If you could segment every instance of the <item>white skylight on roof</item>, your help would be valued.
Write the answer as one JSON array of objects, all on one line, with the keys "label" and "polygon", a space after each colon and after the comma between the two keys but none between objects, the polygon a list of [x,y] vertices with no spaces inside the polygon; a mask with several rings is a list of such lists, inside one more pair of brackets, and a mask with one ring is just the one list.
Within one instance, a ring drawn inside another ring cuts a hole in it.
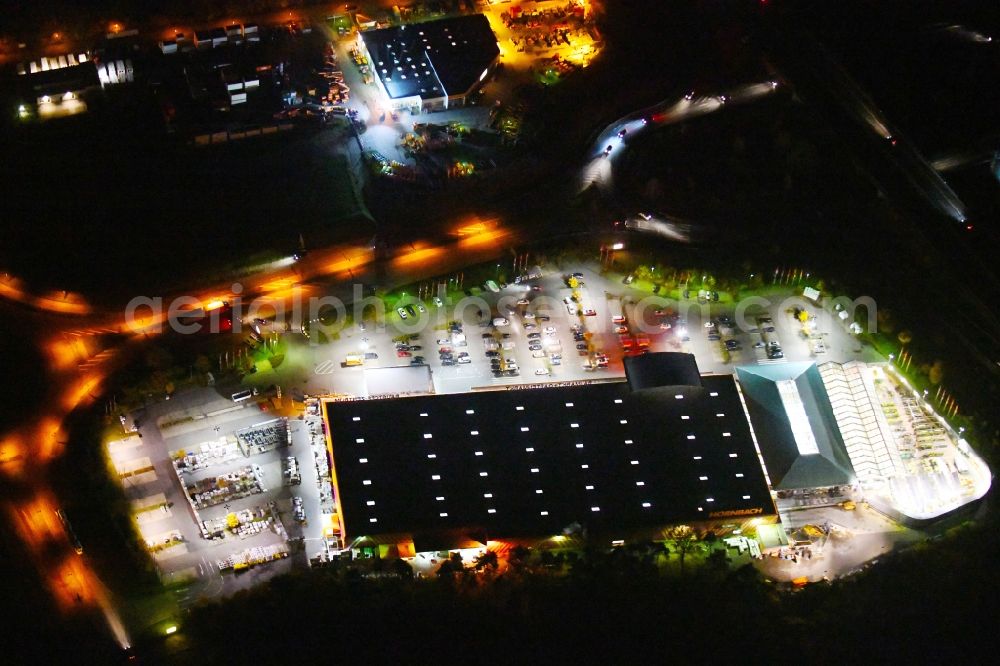
[{"label": "white skylight on roof", "polygon": [[794,380],[779,380],[775,382],[799,453],[803,455],[813,455],[819,453],[818,445],[808,419],[807,413],[797,386]]}]

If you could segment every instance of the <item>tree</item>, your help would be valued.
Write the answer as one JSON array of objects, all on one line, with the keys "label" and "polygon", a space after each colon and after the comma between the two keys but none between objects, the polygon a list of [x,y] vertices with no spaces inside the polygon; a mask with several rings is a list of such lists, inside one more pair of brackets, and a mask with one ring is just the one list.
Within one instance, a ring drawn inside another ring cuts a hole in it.
[{"label": "tree", "polygon": [[474,562],[474,566],[477,571],[481,571],[485,568],[489,568],[495,571],[498,567],[498,558],[495,551],[486,551],[477,557]]},{"label": "tree", "polygon": [[203,375],[208,373],[211,369],[211,363],[208,357],[204,355],[198,355],[195,361],[194,366],[195,370],[199,373]]},{"label": "tree", "polygon": [[522,545],[515,545],[510,551],[508,558],[509,563],[515,568],[520,569],[526,566],[528,558],[530,554],[530,550],[526,547]]},{"label": "tree", "polygon": [[457,552],[452,552],[448,560],[444,561],[439,568],[437,573],[439,577],[450,577],[454,574],[463,573],[465,569],[461,554]]},{"label": "tree", "polygon": [[392,561],[391,568],[391,572],[395,575],[401,578],[408,579],[413,577],[413,570],[411,565],[401,558],[397,558]]},{"label": "tree", "polygon": [[705,561],[711,570],[718,573],[724,573],[728,568],[729,564],[727,554],[725,550],[717,549],[712,549]]},{"label": "tree", "polygon": [[932,385],[937,385],[941,383],[944,375],[944,367],[942,361],[936,360],[931,366],[928,371],[928,379]]},{"label": "tree", "polygon": [[693,550],[697,544],[697,536],[692,528],[686,525],[678,525],[668,528],[664,533],[665,538],[674,542],[674,549],[678,554],[680,558],[680,572],[683,577],[684,574],[685,560],[687,553]]}]

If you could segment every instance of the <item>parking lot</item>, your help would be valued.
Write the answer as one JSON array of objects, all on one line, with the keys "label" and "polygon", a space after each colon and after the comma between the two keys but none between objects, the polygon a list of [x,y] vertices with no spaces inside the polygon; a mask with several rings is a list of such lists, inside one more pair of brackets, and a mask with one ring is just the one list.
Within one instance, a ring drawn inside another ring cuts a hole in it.
[{"label": "parking lot", "polygon": [[[874,351],[865,348],[836,318],[826,316],[814,306],[808,335],[785,301],[793,293],[780,286],[760,299],[768,304],[746,308],[744,328],[738,327],[733,303],[667,302],[623,284],[622,276],[600,273],[585,265],[572,271],[542,270],[538,278],[492,290],[486,286],[470,291],[473,295],[452,291],[437,304],[436,298],[406,299],[405,320],[391,301],[382,321],[371,319],[350,325],[330,337],[330,344],[316,345],[297,333],[284,333],[288,346],[287,358],[296,359],[301,370],[283,369],[250,379],[259,386],[286,381],[313,395],[332,393],[365,395],[364,368],[383,368],[422,362],[430,366],[436,393],[452,393],[493,386],[624,377],[623,355],[640,351],[681,351],[694,354],[703,373],[730,374],[737,365],[810,360],[821,361],[875,360]],[[781,357],[768,358],[769,343],[780,346]],[[580,275],[576,290],[567,285],[572,272]]]}]

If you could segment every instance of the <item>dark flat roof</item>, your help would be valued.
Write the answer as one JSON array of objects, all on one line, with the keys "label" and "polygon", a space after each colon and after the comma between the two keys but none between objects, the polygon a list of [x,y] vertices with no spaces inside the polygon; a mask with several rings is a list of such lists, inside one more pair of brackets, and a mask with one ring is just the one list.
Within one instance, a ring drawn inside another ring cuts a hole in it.
[{"label": "dark flat roof", "polygon": [[346,537],[352,539],[369,534],[481,528],[492,536],[553,535],[575,522],[596,533],[623,533],[675,523],[732,515],[770,515],[774,509],[732,376],[703,378],[704,387],[649,389],[634,394],[625,382],[573,386],[325,403]]},{"label": "dark flat roof", "polygon": [[692,354],[674,352],[645,353],[638,356],[626,356],[623,361],[627,379],[633,390],[676,385],[701,386],[701,378],[695,358]]},{"label": "dark flat roof", "polygon": [[483,72],[499,54],[499,48],[485,15],[475,14],[363,32],[361,36],[373,61],[373,66],[391,98],[395,99],[417,95],[425,98],[464,93],[476,83]]}]

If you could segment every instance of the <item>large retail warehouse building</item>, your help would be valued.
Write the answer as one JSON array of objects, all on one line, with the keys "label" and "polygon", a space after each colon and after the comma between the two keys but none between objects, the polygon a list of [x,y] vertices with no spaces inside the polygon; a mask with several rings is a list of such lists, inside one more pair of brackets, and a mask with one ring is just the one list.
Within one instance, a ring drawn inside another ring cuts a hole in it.
[{"label": "large retail warehouse building", "polygon": [[[776,504],[821,492],[830,497],[857,490],[877,509],[907,524],[919,524],[972,506],[991,487],[991,471],[963,440],[957,439],[885,369],[877,365],[792,363],[739,367],[733,375],[700,375],[693,356],[676,352],[625,358],[626,381],[616,380],[487,388],[466,393],[324,402],[341,538],[345,547],[361,542],[402,545],[398,552],[422,552],[421,542],[445,551],[450,544],[579,535],[601,542],[656,539],[666,527],[679,523],[730,524],[752,519],[777,520]],[[428,380],[423,375],[408,391],[423,392]]]},{"label": "large retail warehouse building", "polygon": [[377,84],[389,107],[398,110],[434,111],[464,106],[469,95],[476,91],[496,64],[500,54],[497,40],[484,14],[475,14],[362,32],[358,37],[358,48],[366,57],[374,71]]},{"label": "large retail warehouse building", "polygon": [[645,357],[690,371],[672,374],[665,383],[611,382],[517,390],[495,390],[377,400],[328,401],[324,405],[330,434],[337,499],[346,544],[366,535],[396,535],[402,540],[446,532],[478,538],[544,537],[573,531],[610,540],[650,535],[672,523],[775,515],[774,506],[732,376],[700,377],[690,355],[667,354]]}]

